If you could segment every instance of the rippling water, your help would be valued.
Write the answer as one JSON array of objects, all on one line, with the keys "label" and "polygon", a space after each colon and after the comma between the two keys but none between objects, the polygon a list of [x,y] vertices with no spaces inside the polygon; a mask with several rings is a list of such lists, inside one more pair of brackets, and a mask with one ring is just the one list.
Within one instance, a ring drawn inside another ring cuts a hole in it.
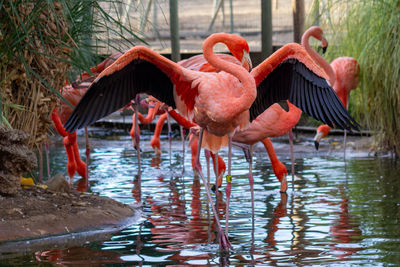
[{"label": "rippling water", "polygon": [[[36,265],[40,262],[49,262],[68,265],[97,265],[119,263],[126,265],[201,265],[218,264],[241,265],[355,265],[397,265],[400,261],[400,196],[399,192],[400,164],[388,158],[350,157],[344,163],[342,155],[330,155],[315,152],[296,154],[296,176],[292,187],[290,175],[288,194],[279,193],[280,184],[274,176],[267,155],[262,146],[258,146],[254,154],[253,173],[255,181],[255,218],[253,227],[251,217],[251,208],[248,178],[248,165],[241,150],[233,149],[232,188],[230,212],[230,230],[229,237],[234,249],[228,254],[219,253],[216,240],[215,223],[206,201],[206,195],[199,178],[192,173],[190,153],[187,148],[183,158],[181,144],[177,138],[172,143],[171,153],[167,141],[162,142],[162,154],[158,158],[149,146],[150,134],[142,136],[142,173],[141,193],[138,189],[137,162],[136,152],[132,147],[130,139],[125,135],[92,139],[92,162],[90,166],[90,190],[128,204],[133,204],[141,197],[143,204],[143,211],[139,222],[102,241],[83,243],[79,246],[56,249],[49,247],[23,256],[11,255],[3,259],[3,263]],[[65,172],[66,158],[61,144],[52,146],[52,172]],[[279,159],[290,169],[287,145],[280,145],[277,149]],[[224,190],[221,190],[218,205],[221,219],[224,215],[225,203]],[[202,156],[202,166],[206,170],[206,162]],[[221,151],[221,155],[226,158],[227,151]],[[308,146],[311,144],[303,143],[298,146]],[[211,174],[211,182],[216,178]]]}]

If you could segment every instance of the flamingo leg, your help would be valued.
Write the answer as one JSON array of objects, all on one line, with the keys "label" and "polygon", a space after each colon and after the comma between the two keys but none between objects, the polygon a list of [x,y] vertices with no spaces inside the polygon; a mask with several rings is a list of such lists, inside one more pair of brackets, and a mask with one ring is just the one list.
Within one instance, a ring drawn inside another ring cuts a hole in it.
[{"label": "flamingo leg", "polygon": [[344,142],[343,140],[344,144],[344,160],[346,160],[346,150],[347,136],[347,130],[344,130]]},{"label": "flamingo leg", "polygon": [[[226,215],[225,226],[225,235],[228,236],[229,226],[229,209],[231,190],[231,183],[232,179],[231,172],[231,167],[232,143],[232,138],[233,137],[229,136],[228,147],[228,161],[227,180],[227,184],[225,188],[226,198],[226,210],[225,217]],[[217,168],[217,172],[218,174],[218,170]],[[217,162],[219,161],[217,160],[216,160]]]},{"label": "flamingo leg", "polygon": [[170,115],[167,111],[167,119],[168,133],[169,149],[169,153],[170,165],[172,160],[172,158],[171,160],[172,156],[172,134],[170,118]]},{"label": "flamingo leg", "polygon": [[86,188],[88,188],[89,169],[90,157],[90,147],[89,143],[88,130],[86,126],[85,129],[85,133],[86,149],[86,181]]},{"label": "flamingo leg", "polygon": [[254,191],[254,179],[252,173],[252,161],[253,145],[250,145],[249,151],[250,155],[249,166],[249,181],[251,196],[251,201],[252,219],[252,226],[254,227]]},{"label": "flamingo leg", "polygon": [[139,101],[140,97],[139,93],[136,97],[135,102],[135,122],[134,120],[135,126],[134,124],[135,130],[135,138],[137,154],[138,162],[138,172],[140,176],[141,170],[141,165],[140,140],[139,127],[138,123],[139,109]]},{"label": "flamingo leg", "polygon": [[[218,199],[219,195],[218,192],[219,194],[218,174],[219,167],[218,160],[218,152],[216,152],[214,157],[213,162],[214,165],[216,170],[216,178],[215,183],[212,189],[213,190],[215,194],[216,210],[219,211],[219,203]],[[210,181],[207,182],[210,183]]]},{"label": "flamingo leg", "polygon": [[206,160],[207,172],[207,183],[210,184],[210,151],[206,149],[205,148],[204,152]]},{"label": "flamingo leg", "polygon": [[185,163],[184,165],[185,161],[185,130],[182,125],[181,127],[180,125],[180,129],[182,144],[182,150],[183,160],[182,158],[183,165],[182,163],[183,167],[183,172],[185,171],[185,167],[184,169]]},{"label": "flamingo leg", "polygon": [[218,230],[218,240],[220,245],[220,249],[226,251],[230,249],[232,247],[227,237],[224,233],[221,226],[215,206],[214,206],[209,187],[208,186],[205,178],[203,174],[201,169],[199,160],[203,133],[204,129],[202,128],[201,127],[199,137],[198,146],[199,148],[197,152],[196,162],[195,166],[202,180],[204,186],[206,190],[208,201],[213,210],[214,215],[216,222]]},{"label": "flamingo leg", "polygon": [[290,129],[288,133],[290,148],[291,167],[292,183],[292,188],[294,184],[294,177],[295,173],[294,166],[295,163],[294,154],[293,135],[292,129],[291,131]]},{"label": "flamingo leg", "polygon": [[251,236],[252,234],[252,241],[251,250],[253,253],[254,249],[254,238],[255,220],[255,214],[254,195],[254,179],[252,173],[252,161],[253,145],[250,145],[249,154],[250,152],[249,165],[249,181],[251,196],[251,202],[252,220],[252,231]]}]

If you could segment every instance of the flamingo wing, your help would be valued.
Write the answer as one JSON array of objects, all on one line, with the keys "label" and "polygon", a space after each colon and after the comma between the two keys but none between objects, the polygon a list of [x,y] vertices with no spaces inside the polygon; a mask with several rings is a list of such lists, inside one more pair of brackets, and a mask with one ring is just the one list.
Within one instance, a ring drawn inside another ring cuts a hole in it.
[{"label": "flamingo wing", "polygon": [[66,131],[71,132],[88,125],[117,110],[128,104],[139,93],[146,93],[153,96],[161,101],[174,108],[176,107],[174,96],[174,88],[176,88],[176,95],[189,109],[194,107],[194,98],[198,95],[197,87],[192,88],[190,80],[183,74],[183,68],[174,62],[143,46],[136,46],[128,51],[107,68],[96,78],[80,101],[77,105],[65,124]]},{"label": "flamingo wing", "polygon": [[[271,105],[282,100],[288,100],[310,116],[333,127],[333,125],[340,128],[350,130],[358,130],[360,125],[350,116],[332,88],[330,87],[325,78],[315,73],[314,68],[310,69],[311,62],[303,63],[305,57],[296,58],[295,54],[283,59],[280,63],[275,66],[263,63],[252,71],[254,77],[257,85],[257,97],[250,109],[250,120],[253,120]],[[267,69],[264,72],[263,67]]]}]

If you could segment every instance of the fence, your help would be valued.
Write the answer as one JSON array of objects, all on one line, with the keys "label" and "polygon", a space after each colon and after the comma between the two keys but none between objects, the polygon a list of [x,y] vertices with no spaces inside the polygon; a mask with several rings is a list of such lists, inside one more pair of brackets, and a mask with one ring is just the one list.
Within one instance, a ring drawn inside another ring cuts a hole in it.
[{"label": "fence", "polygon": [[[180,53],[200,53],[202,41],[209,35],[214,32],[232,32],[237,33],[246,38],[252,52],[260,52],[262,48],[261,36],[262,2],[269,2],[272,14],[272,46],[280,46],[286,43],[293,42],[293,15],[292,0],[245,0],[241,1],[237,0],[204,0],[200,1],[192,0],[175,0],[177,4],[179,27],[179,35]],[[174,0],[124,0],[112,15],[119,16],[122,22],[125,26],[130,28],[135,32],[139,33],[152,49],[160,53],[171,53],[170,5]],[[312,0],[304,0],[304,5],[307,12],[311,4]],[[224,51],[224,46],[216,47],[216,51]],[[116,43],[121,42],[121,40],[116,40]]]}]

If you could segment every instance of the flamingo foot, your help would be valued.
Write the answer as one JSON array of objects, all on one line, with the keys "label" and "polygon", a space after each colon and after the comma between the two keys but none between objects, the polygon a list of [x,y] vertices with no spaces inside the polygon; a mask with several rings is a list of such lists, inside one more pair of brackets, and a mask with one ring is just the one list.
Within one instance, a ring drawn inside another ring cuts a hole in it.
[{"label": "flamingo foot", "polygon": [[285,193],[286,192],[288,187],[287,177],[288,176],[284,175],[281,181],[281,186],[280,191],[281,193]]},{"label": "flamingo foot", "polygon": [[218,233],[218,239],[220,246],[220,250],[223,251],[229,251],[229,249],[232,249],[232,246],[227,236],[223,231],[221,228]]}]

